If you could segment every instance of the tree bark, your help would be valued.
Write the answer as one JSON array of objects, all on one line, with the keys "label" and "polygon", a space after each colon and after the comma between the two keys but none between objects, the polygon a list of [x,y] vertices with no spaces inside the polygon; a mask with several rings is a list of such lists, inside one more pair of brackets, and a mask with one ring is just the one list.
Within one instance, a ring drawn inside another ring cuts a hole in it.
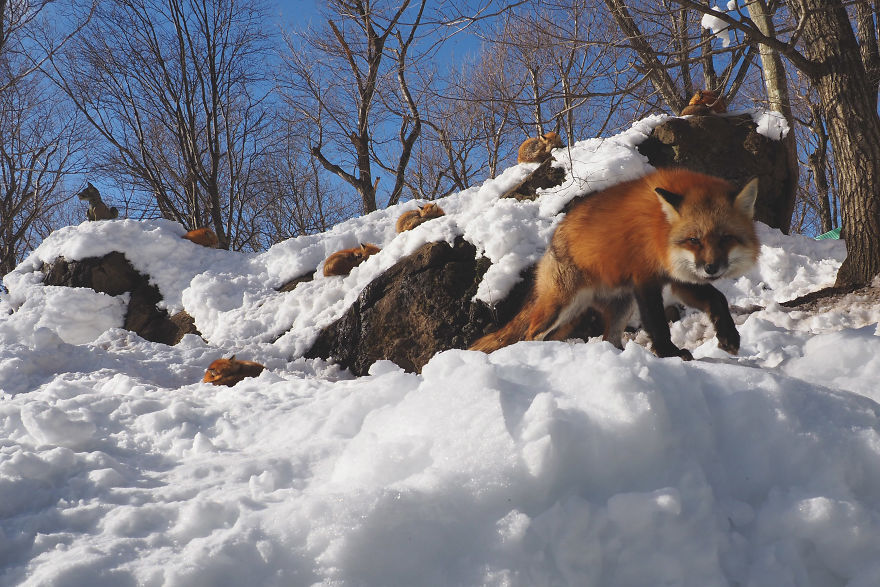
[{"label": "tree bark", "polygon": [[880,193],[877,189],[880,181],[880,120],[876,108],[876,89],[869,84],[857,41],[845,8],[840,1],[824,0],[800,0],[792,5],[803,19],[803,40],[804,54],[811,63],[805,72],[814,84],[820,99],[838,170],[842,207],[842,234],[847,246],[847,256],[838,272],[836,286],[869,283],[880,271],[880,257],[877,253],[880,241]]},{"label": "tree bark", "polygon": [[815,186],[817,190],[818,205],[822,234],[834,229],[834,217],[832,211],[830,199],[830,188],[827,177],[827,146],[828,138],[825,132],[824,123],[820,106],[816,104],[811,104],[812,122],[812,129],[817,141],[817,147],[808,157],[808,164],[813,173]]},{"label": "tree bark", "polygon": [[[769,109],[782,113],[789,127],[789,133],[781,140],[786,150],[789,179],[786,193],[780,194],[774,205],[777,216],[776,221],[773,225],[777,227],[785,234],[789,233],[797,195],[799,164],[795,134],[795,122],[792,109],[785,67],[779,52],[764,43],[758,44],[768,101]],[[770,10],[764,0],[753,0],[748,5],[749,17],[766,37],[777,37]]]}]

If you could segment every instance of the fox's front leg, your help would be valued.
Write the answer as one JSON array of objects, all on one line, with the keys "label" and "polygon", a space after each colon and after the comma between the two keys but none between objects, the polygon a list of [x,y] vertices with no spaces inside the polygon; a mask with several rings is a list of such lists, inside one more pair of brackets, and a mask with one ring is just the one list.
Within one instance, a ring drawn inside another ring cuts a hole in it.
[{"label": "fox's front leg", "polygon": [[724,294],[710,284],[694,284],[675,282],[671,287],[673,292],[687,305],[699,309],[709,315],[715,329],[719,348],[731,354],[737,355],[740,345],[740,336],[731,315],[728,302]]},{"label": "fox's front leg", "polygon": [[634,291],[643,327],[651,339],[654,352],[660,357],[679,357],[685,360],[692,360],[693,356],[688,350],[679,348],[672,343],[670,331],[664,310],[661,285],[657,283],[650,283],[636,286]]}]

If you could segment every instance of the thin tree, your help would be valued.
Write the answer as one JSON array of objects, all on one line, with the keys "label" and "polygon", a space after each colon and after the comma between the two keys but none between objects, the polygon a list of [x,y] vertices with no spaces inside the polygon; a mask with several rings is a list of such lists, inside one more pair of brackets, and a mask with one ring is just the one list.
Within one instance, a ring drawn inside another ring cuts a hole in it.
[{"label": "thin tree", "polygon": [[[51,55],[69,41],[91,16],[90,6],[86,5],[79,11],[76,5],[45,0],[33,2],[10,2],[0,0],[0,276],[9,272],[51,231],[64,223],[65,206],[72,196],[65,188],[64,179],[67,174],[81,172],[85,159],[85,149],[89,137],[76,115],[40,74],[39,68]],[[60,34],[46,23],[59,14],[68,15],[70,27]]]},{"label": "thin tree", "polygon": [[64,188],[65,176],[83,171],[88,134],[87,130],[77,116],[60,98],[53,88],[32,74],[9,85],[0,94],[0,275],[8,273],[23,259],[24,255],[60,224],[59,215],[72,194]]},{"label": "thin tree", "polygon": [[132,186],[141,197],[141,215],[159,215],[192,228],[208,225],[218,234],[221,247],[237,249],[256,246],[249,215],[253,215],[256,197],[251,168],[262,154],[262,143],[269,126],[267,104],[267,25],[265,5],[253,2],[245,5],[233,0],[115,0],[102,3],[87,33],[63,55],[52,60],[52,78],[70,97],[106,142],[101,168],[108,175]]},{"label": "thin tree", "polygon": [[[325,26],[289,40],[290,51],[288,61],[290,73],[289,102],[302,117],[312,121],[311,153],[322,166],[355,189],[359,196],[363,214],[378,208],[376,192],[379,180],[376,166],[389,173],[392,180],[385,206],[399,202],[406,181],[405,173],[422,128],[422,117],[409,85],[408,77],[411,55],[428,0],[405,0],[390,8],[368,0],[335,0],[328,3],[329,14]],[[389,108],[382,106],[396,101],[397,106]]]}]

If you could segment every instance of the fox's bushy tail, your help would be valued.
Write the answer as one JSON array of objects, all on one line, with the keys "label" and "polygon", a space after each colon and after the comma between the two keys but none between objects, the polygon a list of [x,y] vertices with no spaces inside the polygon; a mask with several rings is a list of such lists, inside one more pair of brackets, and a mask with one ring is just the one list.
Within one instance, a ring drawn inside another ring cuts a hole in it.
[{"label": "fox's bushy tail", "polygon": [[526,340],[530,324],[532,304],[528,302],[519,313],[511,319],[508,323],[498,330],[485,335],[478,339],[470,346],[468,350],[474,350],[489,353],[501,348],[522,340]]}]

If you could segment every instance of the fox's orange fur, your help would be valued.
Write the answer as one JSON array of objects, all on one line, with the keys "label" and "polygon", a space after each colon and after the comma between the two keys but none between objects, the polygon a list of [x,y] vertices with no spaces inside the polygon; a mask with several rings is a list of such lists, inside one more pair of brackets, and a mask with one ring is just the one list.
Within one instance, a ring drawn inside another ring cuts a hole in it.
[{"label": "fox's orange fur", "polygon": [[698,90],[691,98],[688,105],[682,110],[681,115],[703,115],[713,113],[719,114],[727,112],[725,100],[717,91],[711,90]]},{"label": "fox's orange fur", "polygon": [[348,275],[352,269],[374,254],[380,252],[380,248],[374,245],[366,243],[354,248],[340,250],[332,254],[325,260],[323,268],[323,274],[327,276]]},{"label": "fox's orange fur", "polygon": [[398,219],[396,223],[396,231],[399,233],[410,230],[428,220],[445,215],[445,213],[439,205],[430,202],[421,206],[417,209],[404,212]]},{"label": "fox's orange fur", "polygon": [[219,240],[214,231],[207,227],[200,228],[191,230],[184,234],[182,238],[189,240],[194,243],[210,248],[217,248],[219,244]]},{"label": "fox's orange fur", "polygon": [[735,354],[739,347],[739,338],[725,296],[710,284],[717,278],[742,276],[755,262],[760,251],[752,219],[758,179],[753,179],[739,192],[722,179],[681,169],[664,169],[593,194],[576,204],[556,229],[549,248],[537,265],[534,288],[523,309],[504,327],[477,340],[470,349],[488,352],[521,340],[566,339],[587,307],[593,307],[603,316],[604,338],[619,347],[635,299],[644,326],[658,355],[691,358],[690,352],[673,346],[664,313],[661,290],[667,283],[682,301],[710,314],[721,348]]},{"label": "fox's orange fur", "polygon": [[228,359],[223,358],[213,361],[209,366],[203,378],[203,382],[219,385],[233,386],[242,380],[247,377],[257,377],[265,368],[263,365],[256,362],[243,360],[237,360],[234,355]]},{"label": "fox's orange fur", "polygon": [[551,156],[551,149],[564,146],[557,132],[550,131],[540,136],[526,139],[521,145],[518,151],[517,163],[525,163],[542,162]]}]

